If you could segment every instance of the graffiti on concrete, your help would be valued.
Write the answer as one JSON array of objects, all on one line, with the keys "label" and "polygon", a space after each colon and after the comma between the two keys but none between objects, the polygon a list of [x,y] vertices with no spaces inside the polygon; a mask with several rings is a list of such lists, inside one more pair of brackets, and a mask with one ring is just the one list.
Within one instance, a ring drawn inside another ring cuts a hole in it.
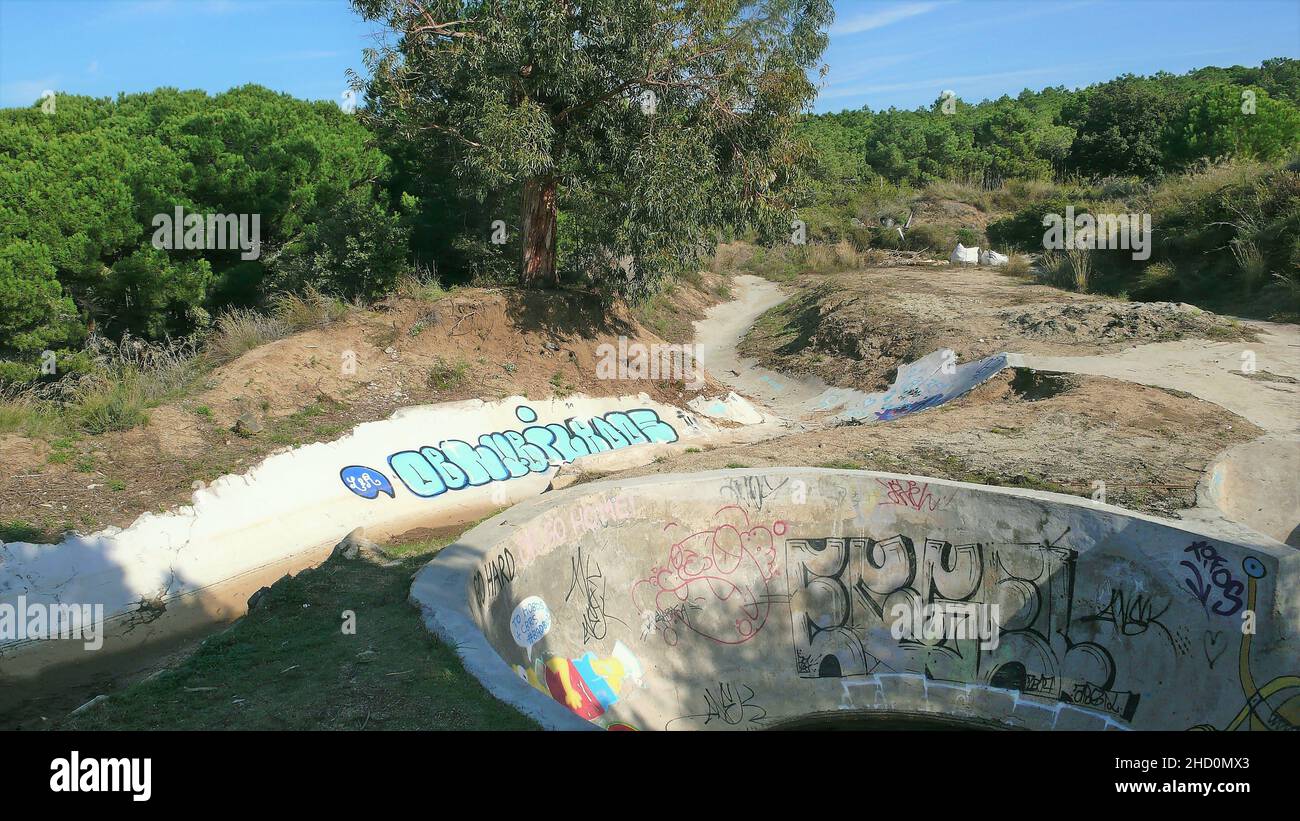
[{"label": "graffiti on concrete", "polygon": [[[510,429],[479,435],[477,444],[455,439],[442,440],[437,447],[428,446],[391,453],[387,461],[394,474],[410,492],[419,497],[432,498],[445,493],[545,472],[554,466],[571,462],[580,457],[649,443],[670,443],[678,440],[677,431],[651,408],[641,408],[610,412],[585,420],[570,418],[563,423],[533,424],[538,418],[536,411],[527,405],[519,405],[515,416],[525,425],[519,430]],[[343,476],[345,487],[366,498],[375,498],[368,489],[348,482],[348,477]],[[379,471],[363,467],[367,472],[388,481]]]},{"label": "graffiti on concrete", "polygon": [[761,509],[766,501],[789,482],[787,478],[774,485],[768,477],[764,476],[751,475],[733,478],[725,481],[721,488],[721,495],[732,503],[756,509]]},{"label": "graffiti on concrete", "polygon": [[[730,645],[746,643],[765,626],[774,601],[785,600],[768,587],[777,574],[777,556],[774,537],[786,534],[787,523],[778,519],[769,526],[751,523],[745,509],[731,504],[714,513],[715,526],[686,536],[671,544],[666,562],[632,585],[632,599],[644,622],[655,619],[657,613],[674,613],[660,634],[668,645],[676,645],[680,636],[678,625],[717,643]],[[666,532],[681,527],[671,523]]]},{"label": "graffiti on concrete", "polygon": [[630,493],[620,493],[595,501],[585,500],[568,507],[565,512],[556,512],[531,520],[520,529],[517,539],[524,561],[549,552],[559,546],[579,539],[583,534],[597,531],[612,524],[629,521],[637,516],[636,498]]},{"label": "graffiti on concrete", "polygon": [[626,625],[616,617],[608,615],[605,608],[606,596],[606,581],[599,563],[579,545],[576,555],[571,560],[572,577],[570,586],[565,597],[565,601],[580,601],[583,609],[582,617],[583,639],[584,644],[593,639],[599,641],[606,637],[608,630],[608,621],[614,621]]},{"label": "graffiti on concrete", "polygon": [[489,598],[495,598],[510,587],[510,583],[516,578],[516,562],[513,554],[507,546],[492,559],[476,570],[472,580],[476,601],[481,609]]},{"label": "graffiti on concrete", "polygon": [[1109,623],[1122,634],[1129,636],[1142,635],[1153,629],[1166,638],[1170,646],[1174,647],[1174,638],[1169,628],[1160,619],[1173,606],[1170,601],[1143,593],[1128,593],[1119,589],[1112,589],[1108,603],[1095,614],[1082,617],[1080,621],[1084,623],[1092,622]]},{"label": "graffiti on concrete", "polygon": [[848,399],[848,407],[837,416],[842,419],[854,421],[889,421],[939,405],[965,394],[1007,366],[1007,356],[1001,353],[969,363],[957,364],[954,351],[940,349],[900,368],[894,382],[887,391],[867,394],[852,392],[846,394],[832,390],[827,398],[834,403]]},{"label": "graffiti on concrete", "polygon": [[530,659],[533,646],[549,632],[553,625],[553,618],[544,600],[537,596],[530,596],[519,603],[512,614],[510,622],[511,635],[518,646],[525,649]]},{"label": "graffiti on concrete", "polygon": [[672,646],[677,642],[676,625],[681,624],[685,625],[689,623],[691,613],[700,610],[700,604],[682,601],[664,610],[647,611],[642,614],[641,636],[643,640],[655,633],[673,630],[673,636],[665,636],[665,641]]},{"label": "graffiti on concrete", "polygon": [[[940,507],[942,501],[930,492],[928,483],[917,482],[913,480],[892,479],[875,481],[886,491],[886,498],[879,503],[906,506],[918,511],[933,511]],[[947,500],[942,500],[945,505]]]},{"label": "graffiti on concrete", "polygon": [[[982,683],[1028,695],[1075,704],[1131,720],[1139,700],[1138,694],[1115,691],[1116,663],[1107,649],[1096,642],[1073,640],[1071,631],[1076,551],[1040,543],[952,544],[939,538],[925,538],[919,550],[911,538],[900,534],[885,539],[849,538],[788,539],[785,545],[797,675],[813,678],[870,675],[876,670],[921,673],[931,680]],[[921,606],[967,603],[998,606],[1002,619],[995,648],[981,649],[980,642],[959,638],[892,637],[888,615],[898,603],[912,608],[919,598]]]},{"label": "graffiti on concrete", "polygon": [[1190,556],[1179,564],[1189,569],[1191,575],[1183,582],[1200,603],[1211,612],[1221,616],[1230,617],[1241,611],[1243,604],[1241,597],[1246,585],[1234,578],[1225,558],[1207,541],[1195,541],[1183,550]]},{"label": "graffiti on concrete", "polygon": [[762,729],[769,712],[757,702],[756,694],[752,687],[744,683],[718,682],[715,686],[705,687],[702,696],[703,705],[700,712],[678,717],[667,722],[665,729],[685,729],[691,727],[714,729],[730,729],[745,728]]},{"label": "graffiti on concrete", "polygon": [[602,715],[619,701],[628,682],[639,683],[644,673],[639,660],[621,641],[616,641],[610,656],[600,658],[589,651],[574,660],[555,655],[536,659],[530,670],[516,664],[514,672],[536,689],[585,719],[592,720]]},{"label": "graffiti on concrete", "polygon": [[[1240,684],[1243,690],[1244,704],[1224,729],[1230,731],[1245,727],[1251,730],[1300,730],[1300,675],[1286,675],[1278,676],[1260,685],[1256,685],[1251,666],[1251,647],[1255,630],[1243,627],[1238,659]],[[1246,588],[1246,613],[1256,614],[1257,582],[1268,574],[1261,560],[1248,556],[1242,561],[1243,569],[1247,577]],[[1203,724],[1191,728],[1198,730],[1215,730],[1215,725]],[[1199,541],[1193,547],[1205,544]]]},{"label": "graffiti on concrete", "polygon": [[353,465],[342,468],[340,472],[340,477],[345,486],[350,490],[363,498],[374,499],[381,493],[385,493],[391,498],[395,498],[395,492],[390,480],[380,471],[360,465]]}]

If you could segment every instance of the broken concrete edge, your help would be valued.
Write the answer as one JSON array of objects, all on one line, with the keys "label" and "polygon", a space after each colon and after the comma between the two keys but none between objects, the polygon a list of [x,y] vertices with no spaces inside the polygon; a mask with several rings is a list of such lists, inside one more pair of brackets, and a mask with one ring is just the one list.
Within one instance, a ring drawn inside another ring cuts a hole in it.
[{"label": "broken concrete edge", "polygon": [[599,730],[604,729],[574,714],[552,698],[548,698],[515,673],[488,640],[472,615],[470,599],[473,576],[498,546],[523,527],[551,510],[610,491],[741,477],[776,477],[845,476],[860,480],[911,481],[1039,502],[1045,510],[1061,506],[1148,523],[1198,536],[1227,541],[1284,558],[1294,557],[1295,550],[1265,535],[1231,523],[1224,529],[1212,521],[1187,522],[1171,520],[1069,495],[1043,491],[976,484],[922,476],[871,471],[802,467],[768,467],[684,473],[654,474],[626,480],[595,481],[547,493],[513,507],[470,529],[415,573],[408,601],[420,611],[426,627],[455,651],[465,667],[492,695],[548,729],[567,730]]}]

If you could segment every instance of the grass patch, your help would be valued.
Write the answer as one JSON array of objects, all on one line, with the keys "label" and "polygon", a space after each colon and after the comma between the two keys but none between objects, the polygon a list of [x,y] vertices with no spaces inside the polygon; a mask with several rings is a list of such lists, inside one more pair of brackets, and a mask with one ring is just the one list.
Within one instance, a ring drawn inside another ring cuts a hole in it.
[{"label": "grass patch", "polygon": [[[430,634],[407,599],[411,575],[455,537],[442,537],[389,549],[398,560],[390,567],[364,560],[331,562],[275,584],[255,609],[222,633],[210,637],[186,660],[57,725],[64,729],[93,730],[163,729],[220,730],[282,729],[287,730],[500,730],[536,728],[531,721],[494,698],[464,669],[454,651]],[[341,614],[350,609],[356,616],[356,635],[343,634]]]},{"label": "grass patch", "polygon": [[866,469],[865,465],[845,459],[836,459],[818,463],[816,467],[829,469],[850,470],[861,470]]},{"label": "grass patch", "polygon": [[449,391],[462,387],[468,375],[468,364],[460,358],[453,362],[439,357],[435,357],[434,365],[430,369],[427,382],[429,388],[439,391]]},{"label": "grass patch", "polygon": [[13,433],[30,438],[50,438],[65,428],[65,422],[57,406],[50,402],[41,400],[31,389],[15,389],[0,393],[0,434]]},{"label": "grass patch", "polygon": [[41,526],[21,520],[0,521],[0,542],[6,543],[17,542],[23,542],[39,544],[48,544],[57,541],[57,536],[48,532]]},{"label": "grass patch", "polygon": [[433,272],[424,269],[412,272],[400,278],[395,284],[394,291],[398,297],[429,302],[436,302],[448,295],[449,291],[444,289]]},{"label": "grass patch", "polygon": [[632,312],[641,323],[667,342],[680,344],[690,342],[694,337],[693,318],[681,309],[679,302],[673,298],[674,288],[656,293],[647,299],[633,306]]},{"label": "grass patch", "polygon": [[276,445],[298,446],[306,443],[309,438],[334,435],[348,426],[323,420],[317,421],[320,417],[339,411],[342,407],[332,402],[317,400],[291,415],[272,421],[268,437],[269,441]]},{"label": "grass patch", "polygon": [[556,371],[551,377],[549,382],[557,394],[567,394],[571,393],[575,390],[575,386],[569,382],[562,371]]},{"label": "grass patch", "polygon": [[924,460],[934,465],[938,469],[932,474],[950,480],[978,484],[1045,491],[1069,495],[1085,495],[1074,489],[1045,478],[1034,476],[993,474],[972,468],[961,458],[936,449],[922,448],[916,451]]}]

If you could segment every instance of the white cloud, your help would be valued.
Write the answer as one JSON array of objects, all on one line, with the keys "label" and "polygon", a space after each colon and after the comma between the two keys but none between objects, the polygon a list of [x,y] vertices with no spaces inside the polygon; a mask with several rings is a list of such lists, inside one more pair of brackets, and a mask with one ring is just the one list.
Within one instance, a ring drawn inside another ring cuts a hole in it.
[{"label": "white cloud", "polygon": [[301,50],[271,54],[260,57],[257,62],[304,61],[334,58],[340,56],[340,52],[323,50]]},{"label": "white cloud", "polygon": [[869,75],[943,51],[940,47],[926,50],[887,55],[877,55],[853,60],[850,68],[841,70],[832,65],[827,74],[827,87],[834,87],[861,79]]},{"label": "white cloud", "polygon": [[58,90],[61,77],[58,74],[32,80],[6,82],[0,86],[0,106],[10,107],[12,106],[25,107],[39,100],[45,90]]},{"label": "white cloud", "polygon": [[825,91],[819,96],[824,99],[890,92],[933,88],[936,98],[944,89],[953,88],[961,96],[960,86],[982,82],[1024,78],[1036,76],[1058,74],[1074,66],[1049,66],[1039,68],[992,73],[954,76],[896,83],[859,85],[845,87]]},{"label": "white cloud", "polygon": [[834,23],[830,29],[830,35],[855,34],[883,27],[909,18],[927,13],[948,3],[942,2],[922,2],[918,3],[908,3],[879,9]]}]

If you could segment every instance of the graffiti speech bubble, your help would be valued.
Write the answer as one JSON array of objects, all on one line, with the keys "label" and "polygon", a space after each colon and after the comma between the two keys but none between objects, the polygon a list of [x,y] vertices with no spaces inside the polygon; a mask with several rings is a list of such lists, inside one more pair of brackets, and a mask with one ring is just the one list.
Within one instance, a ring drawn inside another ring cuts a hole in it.
[{"label": "graffiti speech bubble", "polygon": [[531,596],[522,600],[512,613],[510,624],[511,633],[517,645],[525,649],[530,659],[532,647],[550,631],[553,623],[551,614],[545,602],[539,596]]},{"label": "graffiti speech bubble", "polygon": [[391,498],[395,498],[394,488],[390,480],[380,471],[365,466],[353,465],[342,468],[340,472],[340,477],[345,486],[350,490],[363,498],[374,499],[381,493],[385,493]]}]

